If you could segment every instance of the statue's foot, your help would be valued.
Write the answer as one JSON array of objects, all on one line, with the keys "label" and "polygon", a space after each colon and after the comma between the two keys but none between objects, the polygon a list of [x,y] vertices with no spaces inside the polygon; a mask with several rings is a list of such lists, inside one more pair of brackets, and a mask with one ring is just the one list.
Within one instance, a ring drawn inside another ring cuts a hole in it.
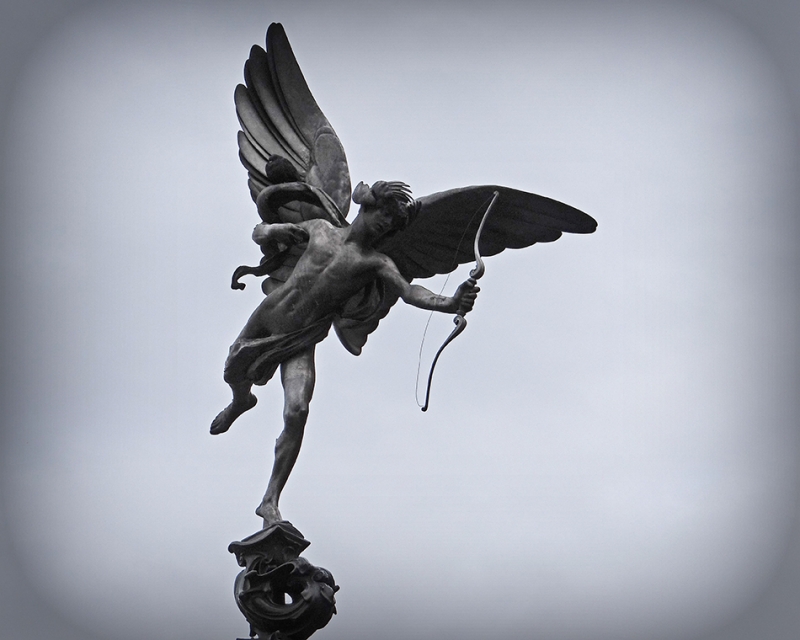
[{"label": "statue's foot", "polygon": [[283,521],[283,519],[277,506],[269,503],[262,503],[256,510],[256,514],[263,518],[264,523],[262,528],[266,529],[273,524]]},{"label": "statue's foot", "polygon": [[251,393],[248,395],[247,399],[241,402],[232,402],[222,411],[218,414],[211,424],[210,433],[214,435],[226,432],[232,424],[241,414],[255,406],[257,402],[256,396]]}]

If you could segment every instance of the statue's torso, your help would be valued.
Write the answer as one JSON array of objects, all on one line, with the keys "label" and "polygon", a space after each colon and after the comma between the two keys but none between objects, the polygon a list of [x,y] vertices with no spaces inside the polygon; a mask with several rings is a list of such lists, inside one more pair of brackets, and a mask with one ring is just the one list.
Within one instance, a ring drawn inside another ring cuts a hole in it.
[{"label": "statue's torso", "polygon": [[269,294],[262,308],[271,333],[285,333],[303,328],[322,318],[338,312],[344,303],[376,277],[381,254],[352,242],[347,242],[347,229],[335,227],[324,221],[316,220],[300,224],[309,231],[308,245],[286,282]]}]

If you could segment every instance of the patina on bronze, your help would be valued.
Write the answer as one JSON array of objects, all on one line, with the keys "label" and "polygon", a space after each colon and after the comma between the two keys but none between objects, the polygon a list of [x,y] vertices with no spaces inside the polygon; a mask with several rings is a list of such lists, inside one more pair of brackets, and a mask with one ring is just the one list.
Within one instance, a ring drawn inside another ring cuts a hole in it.
[{"label": "patina on bronze", "polygon": [[[245,569],[236,581],[236,600],[260,640],[303,640],[327,622],[335,610],[333,593],[336,589],[331,574],[308,563],[298,555],[308,543],[279,513],[279,499],[300,450],[315,382],[315,345],[327,337],[331,326],[348,352],[359,355],[368,338],[398,299],[419,308],[456,314],[457,331],[474,305],[479,288],[476,283],[483,271],[481,257],[558,239],[563,232],[592,233],[597,223],[588,215],[566,204],[538,195],[497,185],[469,186],[413,199],[409,186],[399,181],[360,183],[352,193],[347,161],[341,142],[310,92],[281,25],[272,23],[267,31],[266,50],[254,45],[244,68],[245,84],[237,86],[234,97],[241,130],[238,135],[240,158],[248,173],[248,185],[261,220],[251,236],[263,253],[259,265],[238,267],[233,274],[232,288],[243,289],[240,279],[246,275],[267,276],[262,285],[265,296],[230,349],[223,376],[232,389],[233,401],[212,421],[211,434],[225,433],[239,416],[256,405],[252,385],[265,385],[279,370],[284,392],[283,429],[276,443],[273,467],[265,495],[255,512],[263,519],[263,531],[230,546]],[[438,295],[411,281],[453,271],[460,263],[477,262],[470,279],[458,286],[453,296]],[[352,224],[346,221],[351,198],[360,208]]]}]

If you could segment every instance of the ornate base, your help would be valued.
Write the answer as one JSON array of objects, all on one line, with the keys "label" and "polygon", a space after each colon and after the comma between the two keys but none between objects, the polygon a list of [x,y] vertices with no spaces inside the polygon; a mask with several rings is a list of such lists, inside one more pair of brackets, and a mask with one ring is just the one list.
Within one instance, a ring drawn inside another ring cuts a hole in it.
[{"label": "ornate base", "polygon": [[286,521],[281,521],[242,540],[229,545],[228,550],[236,555],[238,564],[245,568],[236,577],[234,588],[236,602],[250,625],[250,635],[261,640],[306,640],[317,630],[325,626],[336,612],[334,593],[339,589],[329,571],[313,565],[298,555],[310,544],[296,528]]}]

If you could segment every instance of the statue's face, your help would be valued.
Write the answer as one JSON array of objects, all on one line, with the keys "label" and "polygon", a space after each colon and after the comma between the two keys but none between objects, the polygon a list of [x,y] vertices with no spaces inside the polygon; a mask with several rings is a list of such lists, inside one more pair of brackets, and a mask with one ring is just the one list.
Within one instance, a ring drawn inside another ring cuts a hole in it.
[{"label": "statue's face", "polygon": [[376,239],[381,238],[393,229],[394,225],[394,217],[388,209],[384,208],[375,208],[362,206],[358,214],[364,218],[364,222],[372,237]]}]

